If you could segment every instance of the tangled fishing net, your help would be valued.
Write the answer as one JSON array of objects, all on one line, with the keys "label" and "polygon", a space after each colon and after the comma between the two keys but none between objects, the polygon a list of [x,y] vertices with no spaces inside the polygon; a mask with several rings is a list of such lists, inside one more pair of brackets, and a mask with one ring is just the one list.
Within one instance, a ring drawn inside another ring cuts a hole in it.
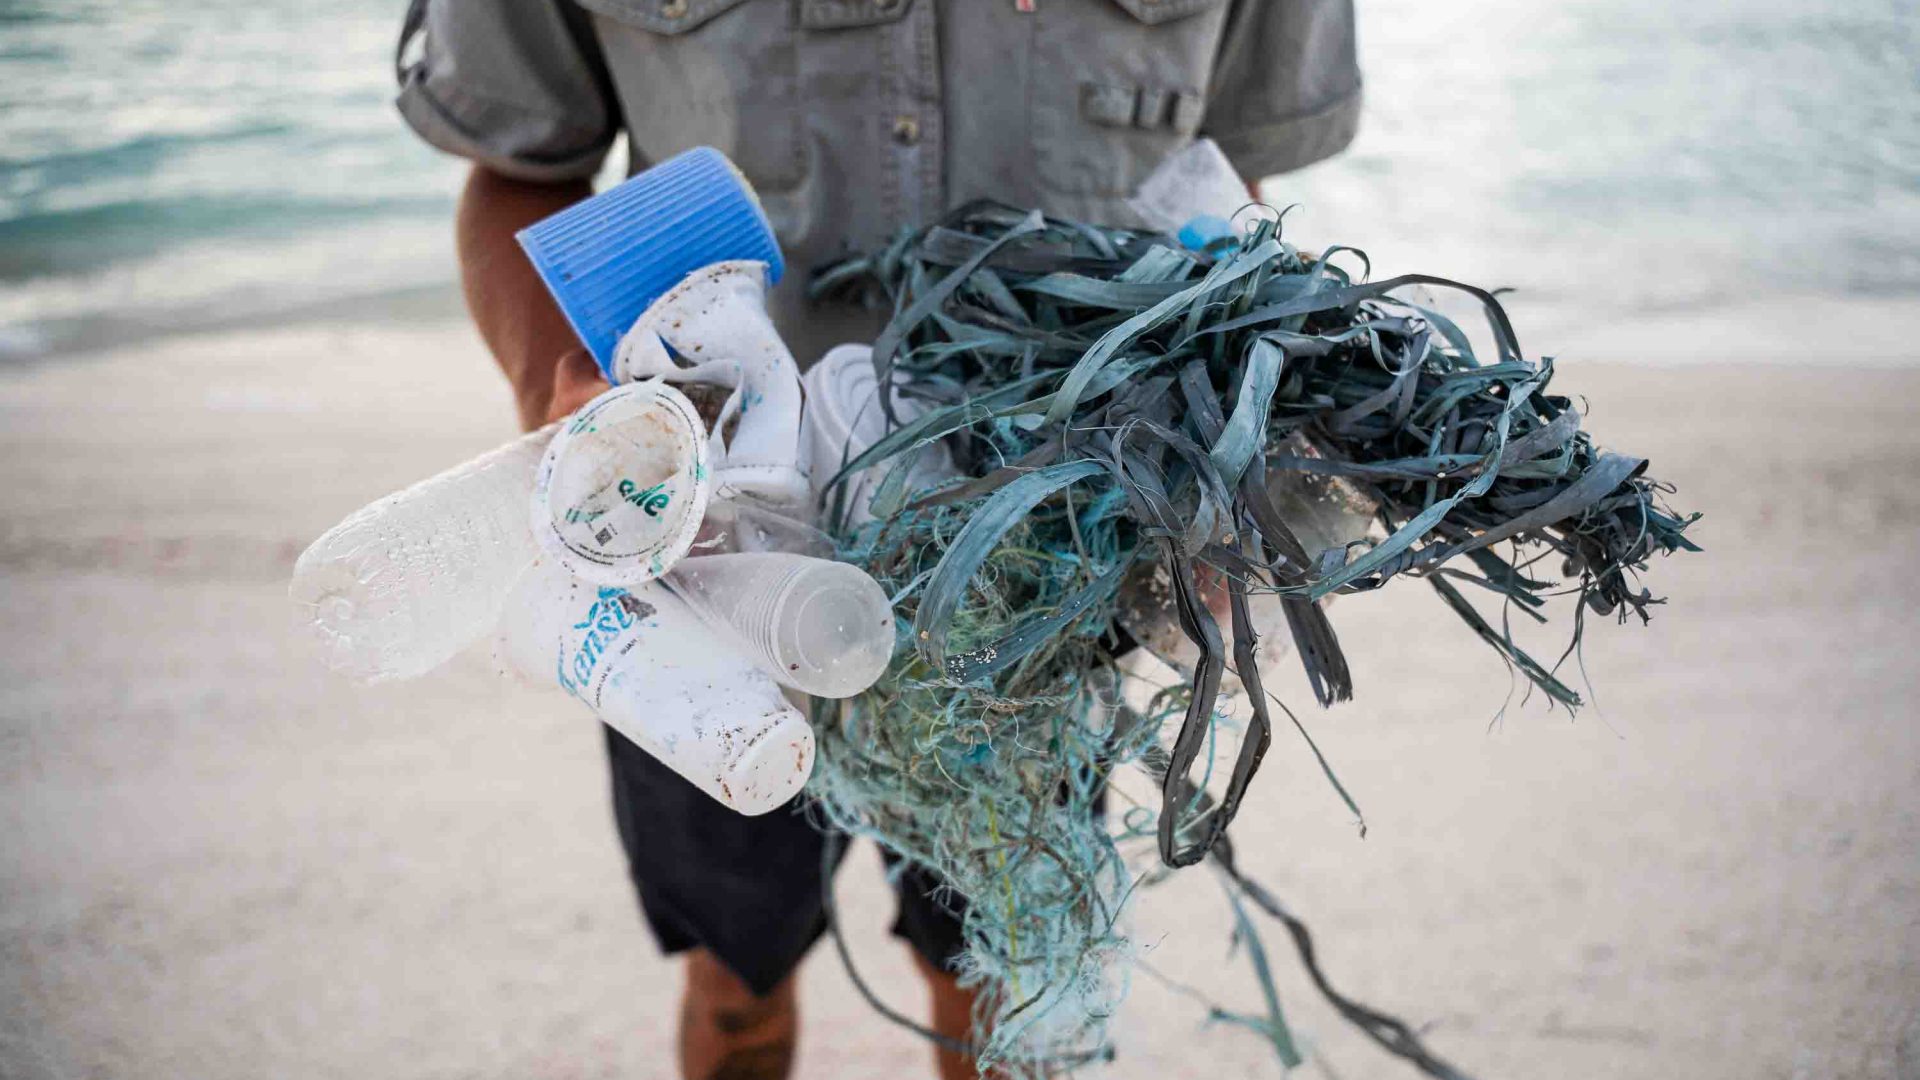
[{"label": "tangled fishing net", "polygon": [[[1338,263],[1366,261],[1348,248],[1310,256],[1282,239],[1273,216],[1196,253],[1158,236],[976,204],[819,277],[816,292],[864,296],[894,312],[872,353],[878,376],[924,405],[840,471],[880,470],[871,522],[836,516],[843,557],[865,568],[893,595],[906,639],[880,683],[849,703],[816,713],[819,753],[812,789],[834,822],[934,870],[966,899],[964,983],[980,988],[974,1047],[982,1064],[1030,1076],[1107,1054],[1107,1025],[1125,994],[1129,949],[1119,918],[1133,887],[1159,870],[1133,853],[1154,850],[1165,868],[1213,860],[1246,938],[1249,906],[1282,920],[1322,992],[1377,1041],[1438,1077],[1459,1075],[1398,1021],[1338,995],[1319,973],[1304,926],[1234,865],[1226,831],[1270,741],[1272,696],[1262,684],[1260,628],[1283,625],[1322,705],[1351,697],[1351,675],[1321,600],[1403,579],[1423,579],[1478,637],[1552,700],[1573,708],[1579,695],[1468,600],[1466,588],[1486,591],[1508,612],[1536,618],[1554,593],[1575,595],[1574,646],[1586,612],[1644,617],[1655,599],[1634,580],[1652,554],[1694,548],[1639,459],[1597,449],[1568,399],[1550,394],[1551,363],[1526,361],[1498,301],[1485,291],[1424,275],[1360,281]],[[1184,683],[1131,697],[1120,658],[1143,632],[1122,613],[1156,604],[1189,647]],[[1456,323],[1407,296],[1410,285],[1462,290],[1483,306],[1497,355],[1481,358]],[[1104,806],[1112,775],[1133,765],[1160,786],[1160,806]],[[1255,941],[1253,959],[1269,998],[1265,1017],[1238,1017],[1269,1037],[1285,1062],[1298,1062]],[[914,461],[938,441],[963,475],[916,487]],[[1372,531],[1341,536],[1313,508],[1370,514]],[[1230,676],[1247,697],[1228,732],[1221,686]]]}]

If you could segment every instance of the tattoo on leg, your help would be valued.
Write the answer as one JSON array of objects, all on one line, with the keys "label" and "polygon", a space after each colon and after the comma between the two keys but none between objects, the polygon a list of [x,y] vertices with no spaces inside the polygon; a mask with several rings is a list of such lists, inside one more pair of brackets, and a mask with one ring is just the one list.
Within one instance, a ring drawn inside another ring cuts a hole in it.
[{"label": "tattoo on leg", "polygon": [[780,1011],[780,1003],[772,999],[766,999],[742,1006],[716,1008],[712,1014],[713,1025],[722,1035],[736,1035],[751,1031],[773,1020]]},{"label": "tattoo on leg", "polygon": [[728,1051],[707,1076],[707,1080],[782,1080],[788,1075],[795,1044],[789,1039],[773,1043]]}]

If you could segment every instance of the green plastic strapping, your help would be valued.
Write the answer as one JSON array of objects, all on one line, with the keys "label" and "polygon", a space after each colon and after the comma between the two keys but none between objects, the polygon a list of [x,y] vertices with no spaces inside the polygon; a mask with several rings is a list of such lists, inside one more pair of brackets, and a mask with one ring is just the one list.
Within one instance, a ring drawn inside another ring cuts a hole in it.
[{"label": "green plastic strapping", "polygon": [[[1279,602],[1318,700],[1329,705],[1353,693],[1345,655],[1319,600],[1419,576],[1522,677],[1570,709],[1578,694],[1472,606],[1460,583],[1538,618],[1548,596],[1569,591],[1592,612],[1645,617],[1655,599],[1635,581],[1652,554],[1695,549],[1683,533],[1693,518],[1664,509],[1643,460],[1597,449],[1567,399],[1551,394],[1552,363],[1526,361],[1500,303],[1484,290],[1418,274],[1369,283],[1284,241],[1273,218],[1200,255],[1159,237],[978,203],[820,275],[815,289],[878,303],[895,313],[873,352],[881,386],[898,374],[929,409],[847,463],[842,473],[896,463],[942,439],[965,475],[931,490],[903,491],[905,468],[880,486],[885,519],[836,532],[845,559],[863,567],[896,597],[902,639],[891,668],[868,693],[815,711],[820,750],[811,788],[834,821],[933,869],[966,898],[967,983],[982,989],[977,1048],[981,1062],[1031,1076],[1106,1053],[1106,1022],[1124,997],[1129,947],[1116,921],[1144,870],[1131,869],[1125,852],[1150,842],[1169,868],[1213,858],[1232,890],[1239,933],[1252,933],[1242,900],[1284,921],[1321,989],[1380,1043],[1436,1076],[1458,1076],[1399,1022],[1340,997],[1321,978],[1303,928],[1232,865],[1226,831],[1270,741],[1269,699],[1257,666],[1251,602]],[[1140,713],[1124,707],[1118,655],[1131,643],[1115,624],[1122,580],[1145,559],[1163,565],[1182,629],[1201,657],[1185,683]],[[1273,492],[1291,473],[1341,477],[1377,504],[1382,532],[1354,549],[1307,550]],[[1482,304],[1498,356],[1482,359],[1452,322],[1400,294],[1410,285],[1460,289]],[[1108,777],[1126,764],[1145,768],[1161,786],[1162,805],[1106,820],[1099,810]],[[1218,758],[1219,685],[1230,666],[1249,695],[1233,760]],[[1274,997],[1252,1028],[1268,1032],[1284,1062],[1298,1056]],[[1226,777],[1217,797],[1195,770]],[[1207,602],[1205,582],[1225,578],[1224,593]],[[1251,946],[1264,987],[1266,953]]]}]

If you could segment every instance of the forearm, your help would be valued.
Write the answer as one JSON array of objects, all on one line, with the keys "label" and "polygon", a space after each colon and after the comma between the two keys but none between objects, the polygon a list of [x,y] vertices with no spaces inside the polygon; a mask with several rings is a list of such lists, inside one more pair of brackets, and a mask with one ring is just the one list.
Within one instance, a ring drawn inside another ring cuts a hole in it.
[{"label": "forearm", "polygon": [[577,339],[513,236],[519,230],[592,194],[587,180],[548,185],[517,181],[475,166],[462,193],[456,220],[456,241],[464,295],[475,325],[512,386],[522,426],[530,429],[547,420],[555,391],[555,370],[566,353],[580,348]]}]

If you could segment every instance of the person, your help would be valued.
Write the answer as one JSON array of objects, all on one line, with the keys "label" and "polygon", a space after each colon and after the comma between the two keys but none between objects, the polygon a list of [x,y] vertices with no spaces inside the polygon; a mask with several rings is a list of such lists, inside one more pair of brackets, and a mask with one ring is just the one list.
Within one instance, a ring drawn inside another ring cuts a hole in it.
[{"label": "person", "polygon": [[[777,325],[803,365],[840,341],[870,340],[878,328],[871,312],[807,304],[807,273],[979,197],[1095,222],[1129,224],[1125,198],[1164,157],[1203,135],[1215,140],[1244,177],[1261,177],[1299,167],[1343,149],[1355,132],[1361,94],[1350,0],[413,0],[400,40],[398,111],[426,142],[474,162],[457,210],[456,235],[463,287],[474,322],[511,386],[525,428],[566,415],[606,387],[514,241],[514,232],[585,197],[616,139],[625,135],[630,169],[707,144],[731,156],[758,192],[781,242],[789,270],[768,300]],[[607,733],[615,816],[645,919],[663,951],[688,954],[678,1045],[687,1078],[786,1076],[798,1027],[793,969],[825,929],[823,833],[800,807],[751,819],[732,814],[612,731]],[[909,941],[931,990],[933,1030],[964,1041],[972,1002],[953,977],[964,902],[915,867],[896,867],[897,934]],[[945,1078],[973,1075],[972,1061],[943,1048],[936,1061]]]}]

